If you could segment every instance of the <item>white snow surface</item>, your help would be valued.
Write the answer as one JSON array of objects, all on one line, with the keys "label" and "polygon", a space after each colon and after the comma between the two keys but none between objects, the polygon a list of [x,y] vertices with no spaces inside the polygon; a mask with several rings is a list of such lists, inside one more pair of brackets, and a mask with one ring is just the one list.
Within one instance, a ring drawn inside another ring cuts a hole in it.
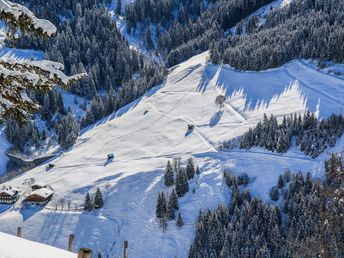
[{"label": "white snow surface", "polygon": [[1,244],[0,253],[0,258],[45,258],[49,257],[60,258],[76,258],[77,254],[69,252],[53,247],[45,245],[35,242],[3,233],[0,233],[0,240]]},{"label": "white snow surface", "polygon": [[[6,184],[21,187],[25,179],[33,178],[50,184],[55,191],[54,199],[63,198],[72,202],[72,207],[83,204],[87,192],[94,194],[98,186],[103,191],[105,204],[102,209],[89,213],[78,211],[54,210],[53,199],[46,208],[9,209],[0,214],[0,231],[13,234],[18,226],[22,226],[24,238],[66,249],[69,234],[74,233],[76,237],[75,248],[90,247],[96,254],[99,250],[108,257],[120,257],[123,252],[123,240],[129,240],[129,256],[135,258],[186,257],[195,233],[195,225],[199,209],[214,208],[219,204],[229,202],[229,192],[222,175],[224,168],[230,168],[236,176],[245,171],[253,181],[249,184],[252,194],[268,201],[268,191],[277,182],[277,177],[286,170],[308,172],[317,177],[323,177],[323,163],[328,155],[326,151],[315,160],[301,153],[296,147],[285,154],[278,154],[257,148],[248,151],[236,149],[225,152],[217,151],[216,147],[223,141],[239,136],[262,119],[264,113],[277,115],[280,120],[284,114],[303,113],[307,109],[314,111],[321,117],[327,117],[333,112],[338,113],[343,106],[344,80],[319,71],[299,59],[279,68],[260,72],[239,72],[228,66],[218,66],[207,63],[208,52],[206,52],[170,69],[167,80],[162,85],[154,88],[147,94],[91,128],[81,135],[73,148],[51,162],[56,166],[47,172],[42,165],[14,179]],[[167,161],[179,155],[184,161],[192,155],[202,172],[190,181],[190,189],[195,188],[195,193],[190,192],[178,201],[184,222],[183,229],[176,228],[175,221],[169,222],[167,232],[163,233],[155,216],[156,195],[161,191],[170,191],[163,183],[163,172]],[[215,103],[215,99],[220,93],[228,97],[222,111]],[[333,151],[339,151],[343,149],[344,138],[341,139]],[[111,163],[106,162],[108,153],[114,153],[115,157]],[[192,133],[187,132],[187,124],[192,124],[196,127]],[[0,241],[0,256],[4,253]]]}]

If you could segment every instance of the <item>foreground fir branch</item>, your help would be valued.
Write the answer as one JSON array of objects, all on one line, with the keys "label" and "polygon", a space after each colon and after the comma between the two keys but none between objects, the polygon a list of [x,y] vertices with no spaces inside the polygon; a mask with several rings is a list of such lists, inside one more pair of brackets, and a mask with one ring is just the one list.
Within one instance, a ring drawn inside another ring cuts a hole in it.
[{"label": "foreground fir branch", "polygon": [[[39,61],[20,59],[8,56],[5,56],[0,59],[0,117],[6,116],[20,120],[24,119],[31,113],[37,110],[37,106],[26,94],[27,90],[38,91],[47,91],[56,85],[65,87],[85,76],[85,74],[80,74],[72,76],[67,76],[63,73],[64,67],[62,64],[45,60]],[[23,33],[28,33],[36,35],[40,37],[50,37],[56,35],[56,28],[53,24],[46,20],[36,18],[34,14],[25,7],[21,5],[12,3],[5,0],[0,0],[0,19],[4,21],[8,27],[8,38],[13,40],[15,34],[18,29]]]}]

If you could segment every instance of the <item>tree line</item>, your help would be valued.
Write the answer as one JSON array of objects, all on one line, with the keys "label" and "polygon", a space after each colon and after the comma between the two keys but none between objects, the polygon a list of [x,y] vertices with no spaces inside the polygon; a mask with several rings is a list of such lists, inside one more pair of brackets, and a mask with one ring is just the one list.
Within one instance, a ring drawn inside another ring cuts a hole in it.
[{"label": "tree line", "polygon": [[179,209],[178,199],[184,196],[189,191],[189,187],[188,180],[194,179],[195,174],[200,174],[199,166],[195,167],[193,159],[189,157],[185,168],[181,164],[181,157],[173,158],[172,164],[169,160],[167,163],[164,175],[164,184],[168,187],[173,189],[170,193],[162,191],[158,193],[156,208],[156,217],[159,219],[160,227],[165,231],[167,227],[167,221],[173,221],[176,217],[176,212],[179,210],[176,222],[177,227],[182,227],[184,223],[182,217],[181,213]]},{"label": "tree line", "polygon": [[342,134],[344,130],[344,118],[342,114],[337,115],[333,114],[328,118],[320,119],[322,120],[317,119],[314,113],[307,111],[303,116],[294,114],[294,115],[288,117],[284,116],[281,124],[278,124],[277,118],[272,114],[269,119],[264,113],[263,121],[259,122],[254,128],[250,128],[240,139],[240,148],[248,149],[255,146],[264,148],[281,153],[287,152],[295,138],[296,145],[299,146],[301,151],[315,159],[320,154],[328,147],[334,147],[338,139]]},{"label": "tree line", "polygon": [[288,173],[282,174],[283,186],[280,180],[277,187],[283,195],[282,201],[272,204],[264,202],[256,197],[252,197],[246,189],[242,191],[238,186],[234,176],[231,185],[232,196],[229,205],[221,205],[214,211],[206,210],[200,212],[196,228],[196,235],[189,252],[189,257],[342,257],[344,253],[344,221],[342,217],[344,209],[344,192],[343,188],[344,180],[343,160],[341,155],[333,154],[325,164],[325,180],[316,179],[308,175],[306,179],[301,173],[294,174]]},{"label": "tree line", "polygon": [[[129,33],[134,33],[137,28],[143,31],[145,46],[149,49],[155,49],[166,61],[167,66],[171,67],[195,55],[207,50],[213,41],[217,41],[224,37],[226,31],[264,5],[271,3],[273,0],[237,0],[233,1],[219,0],[200,1],[190,0],[171,1],[171,0],[156,1],[148,0],[138,0],[126,6],[126,22],[128,27]],[[155,37],[155,44],[152,40],[153,36]]]},{"label": "tree line", "polygon": [[[344,22],[342,18],[344,14],[344,6],[340,1],[332,0],[327,1],[317,0],[311,1],[297,0],[291,2],[288,6],[274,10],[269,14],[265,23],[252,30],[249,23],[239,23],[235,35],[229,35],[221,40],[213,43],[210,50],[212,62],[216,64],[222,63],[229,64],[237,69],[246,70],[253,70],[257,71],[280,66],[293,59],[300,58],[312,58],[329,61],[328,60],[340,63],[344,63],[344,53],[342,48],[342,44],[344,37]],[[247,33],[240,33],[243,31]]]}]

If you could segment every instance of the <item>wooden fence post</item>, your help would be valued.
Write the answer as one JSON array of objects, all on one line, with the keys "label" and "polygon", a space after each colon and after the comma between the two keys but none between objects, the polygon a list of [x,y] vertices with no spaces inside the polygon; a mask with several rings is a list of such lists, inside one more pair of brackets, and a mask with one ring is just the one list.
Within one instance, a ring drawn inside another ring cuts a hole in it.
[{"label": "wooden fence post", "polygon": [[122,257],[127,258],[128,258],[128,242],[126,239],[124,242],[124,256]]},{"label": "wooden fence post", "polygon": [[21,227],[18,227],[17,230],[17,237],[21,237]]},{"label": "wooden fence post", "polygon": [[74,250],[74,241],[75,237],[74,234],[70,234],[69,239],[68,246],[68,250],[69,252],[73,252]]},{"label": "wooden fence post", "polygon": [[78,254],[78,258],[92,258],[92,250],[87,248],[80,248]]}]

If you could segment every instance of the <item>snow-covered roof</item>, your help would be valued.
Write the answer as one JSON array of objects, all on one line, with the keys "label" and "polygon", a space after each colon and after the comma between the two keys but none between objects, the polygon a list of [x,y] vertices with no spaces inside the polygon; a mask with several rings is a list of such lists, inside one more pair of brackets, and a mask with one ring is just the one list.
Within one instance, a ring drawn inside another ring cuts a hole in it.
[{"label": "snow-covered roof", "polygon": [[48,184],[40,181],[36,182],[35,183],[31,185],[31,187],[35,186],[39,187],[43,187],[41,188],[48,186]]},{"label": "snow-covered roof", "polygon": [[13,189],[4,189],[6,190],[2,190],[1,189],[0,194],[4,193],[10,196],[15,196],[17,194],[17,190]]},{"label": "snow-covered roof", "polygon": [[54,247],[35,242],[7,234],[3,233],[0,233],[0,241],[1,245],[0,252],[0,257],[13,258],[44,258],[48,257],[61,258],[76,258],[77,254],[70,252]]},{"label": "snow-covered roof", "polygon": [[55,192],[51,190],[46,188],[41,188],[39,189],[34,191],[29,194],[29,196],[36,195],[40,196],[44,198],[46,198],[50,196]]}]

